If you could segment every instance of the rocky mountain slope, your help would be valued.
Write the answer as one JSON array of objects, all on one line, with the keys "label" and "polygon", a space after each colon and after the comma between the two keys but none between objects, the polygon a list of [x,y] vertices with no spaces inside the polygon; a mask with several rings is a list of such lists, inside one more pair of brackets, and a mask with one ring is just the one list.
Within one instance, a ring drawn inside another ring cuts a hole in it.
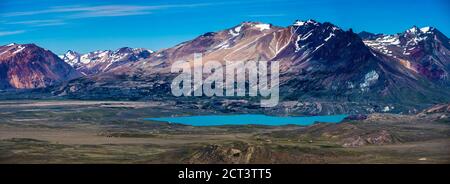
[{"label": "rocky mountain slope", "polygon": [[56,84],[61,82],[70,80],[81,76],[81,74],[75,70],[53,53],[49,51],[32,44],[8,44],[10,45],[0,46],[0,89],[18,88],[18,89],[41,88]]}]

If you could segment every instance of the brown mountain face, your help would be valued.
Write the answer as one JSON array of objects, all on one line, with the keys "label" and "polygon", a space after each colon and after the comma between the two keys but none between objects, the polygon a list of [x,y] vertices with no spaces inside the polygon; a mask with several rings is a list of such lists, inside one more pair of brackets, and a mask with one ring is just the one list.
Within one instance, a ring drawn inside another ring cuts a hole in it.
[{"label": "brown mountain face", "polygon": [[170,72],[170,67],[172,63],[179,60],[192,61],[194,52],[203,54],[203,61],[209,61],[213,60],[221,62],[230,61],[264,60],[268,61],[275,57],[283,48],[283,46],[287,45],[288,39],[291,34],[287,29],[257,22],[244,22],[236,26],[222,31],[206,33],[192,40],[179,44],[174,47],[158,51],[152,54],[148,59],[120,67],[111,72],[116,74],[124,72],[129,73],[135,71],[146,71],[146,73],[166,73]]},{"label": "brown mountain face", "polygon": [[60,82],[70,80],[81,76],[79,73],[53,53],[49,51],[32,44],[8,44],[10,45],[0,46],[0,89],[6,89],[10,88],[23,89],[40,88],[59,83]]}]

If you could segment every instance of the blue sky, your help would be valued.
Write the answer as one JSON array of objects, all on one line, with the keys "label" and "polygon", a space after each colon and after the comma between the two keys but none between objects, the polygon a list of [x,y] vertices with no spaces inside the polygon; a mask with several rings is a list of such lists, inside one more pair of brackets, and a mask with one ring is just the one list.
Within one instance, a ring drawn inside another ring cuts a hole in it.
[{"label": "blue sky", "polygon": [[257,21],[269,23],[280,26],[287,26],[291,24],[297,19],[303,20],[312,19],[331,22],[344,29],[353,28],[354,32],[365,31],[377,33],[395,33],[404,31],[414,25],[421,27],[430,25],[437,28],[449,37],[450,33],[450,0],[380,0],[376,1],[362,0],[234,0],[154,0],[150,1],[126,0],[106,0],[102,1],[78,0],[0,0],[0,44],[4,45],[12,42],[21,43],[35,43],[56,53],[60,54],[70,49],[83,53],[95,50],[114,49],[125,46],[134,47],[142,47],[155,50],[170,47],[183,41],[189,40],[206,32],[222,30],[236,25],[244,21]]}]

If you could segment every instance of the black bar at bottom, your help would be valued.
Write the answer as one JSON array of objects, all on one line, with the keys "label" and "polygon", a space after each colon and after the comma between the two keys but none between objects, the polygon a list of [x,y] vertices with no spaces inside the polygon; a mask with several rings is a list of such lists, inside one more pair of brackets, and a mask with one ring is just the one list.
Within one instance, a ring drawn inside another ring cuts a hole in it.
[{"label": "black bar at bottom", "polygon": [[407,181],[423,181],[428,183],[432,180],[445,179],[444,182],[448,177],[449,169],[448,165],[184,165],[171,164],[167,165],[0,165],[0,176],[1,180],[8,179],[15,181],[26,179],[61,182],[68,181],[87,182],[93,179],[103,181],[153,183],[192,183],[300,183],[323,182],[346,182],[354,183],[377,182],[384,182],[396,180],[404,182]]}]

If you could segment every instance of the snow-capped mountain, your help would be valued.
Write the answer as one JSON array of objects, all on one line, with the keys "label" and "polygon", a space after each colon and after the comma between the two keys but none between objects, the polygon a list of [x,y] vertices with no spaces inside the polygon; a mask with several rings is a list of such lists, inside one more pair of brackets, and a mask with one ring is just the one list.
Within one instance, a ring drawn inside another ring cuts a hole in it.
[{"label": "snow-capped mountain", "polygon": [[114,51],[108,50],[104,50],[91,52],[84,54],[80,54],[76,52],[70,50],[64,55],[60,56],[63,60],[85,75],[91,75],[107,71],[115,67],[131,62],[135,62],[147,58],[154,52],[148,49],[138,48],[134,48],[124,47]]},{"label": "snow-capped mountain", "polygon": [[[48,90],[54,95],[65,96],[70,98],[91,99],[147,99],[172,97],[170,90],[171,81],[177,75],[170,72],[172,63],[180,60],[192,62],[194,53],[202,53],[204,61],[218,61],[224,63],[238,61],[259,61],[280,62],[280,101],[312,102],[317,105],[310,112],[317,113],[346,113],[350,106],[360,105],[364,109],[357,109],[355,113],[372,111],[376,108],[380,111],[398,109],[405,106],[445,102],[450,101],[450,83],[448,77],[450,70],[449,39],[435,28],[429,27],[420,28],[414,27],[402,33],[392,35],[365,33],[356,34],[351,30],[344,30],[329,22],[319,22],[312,20],[297,20],[291,26],[281,27],[259,22],[245,22],[219,32],[209,32],[170,48],[160,50],[154,53],[145,49],[122,48],[115,51],[98,51],[82,54],[70,51],[61,57],[67,64],[53,68],[57,72],[66,67],[64,77],[53,77],[60,75],[44,71],[39,81],[45,81],[35,85],[30,82],[23,84],[16,82],[28,77],[10,77],[13,82],[1,82],[3,86],[11,85],[17,88],[30,88],[55,83],[46,81],[66,81],[73,78],[70,71],[74,71],[71,66],[86,75]],[[55,67],[54,63],[47,66],[48,60],[62,61],[60,58],[53,59],[50,51],[39,51],[39,57],[31,57],[21,54],[30,46],[19,46],[15,44],[1,47],[0,60],[5,56],[10,57],[7,65],[0,65],[0,71],[7,71],[17,64],[14,55],[20,55],[20,61],[31,62],[22,66],[29,69],[17,69],[12,73],[34,73],[29,71]],[[35,81],[31,78],[25,81]]]},{"label": "snow-capped mountain", "polygon": [[408,69],[418,74],[423,75],[432,80],[436,80],[449,83],[450,61],[450,46],[449,39],[437,29],[432,27],[427,27],[419,28],[415,26],[405,31],[405,32],[392,35],[379,34],[370,38],[366,37],[364,43],[374,51],[374,54],[400,63]]},{"label": "snow-capped mountain", "polygon": [[[438,58],[444,63],[448,64],[450,60],[440,46],[433,44],[421,46],[424,35],[434,39],[430,33],[436,30],[431,28],[413,31],[398,35],[373,35],[375,41],[365,40],[351,30],[344,30],[328,22],[323,23],[312,20],[299,20],[287,27],[281,27],[259,22],[244,22],[231,28],[216,32],[209,32],[170,48],[157,51],[147,59],[125,64],[94,76],[74,81],[59,89],[63,93],[74,98],[111,98],[111,95],[103,93],[105,89],[111,90],[114,98],[118,97],[128,99],[150,98],[154,95],[161,97],[170,95],[170,83],[174,75],[170,71],[171,64],[178,60],[193,61],[193,53],[203,53],[203,61],[236,61],[263,60],[280,63],[280,90],[281,100],[343,102],[372,103],[378,107],[382,104],[393,103],[399,104],[424,102],[431,103],[450,98],[449,86],[444,86],[433,80],[424,72],[416,72],[401,62],[393,62],[394,52],[389,50],[403,44],[410,49],[414,44],[426,48],[423,53],[434,52],[443,52]],[[411,53],[408,58],[417,59],[425,56]],[[442,35],[442,42],[448,44],[448,38]],[[404,48],[400,47],[398,52],[403,53]]]},{"label": "snow-capped mountain", "polygon": [[15,88],[25,89],[34,88],[40,88],[70,80],[81,76],[81,74],[75,70],[50,51],[39,47],[33,44],[16,44],[12,43],[4,46],[0,46],[0,89]]}]

